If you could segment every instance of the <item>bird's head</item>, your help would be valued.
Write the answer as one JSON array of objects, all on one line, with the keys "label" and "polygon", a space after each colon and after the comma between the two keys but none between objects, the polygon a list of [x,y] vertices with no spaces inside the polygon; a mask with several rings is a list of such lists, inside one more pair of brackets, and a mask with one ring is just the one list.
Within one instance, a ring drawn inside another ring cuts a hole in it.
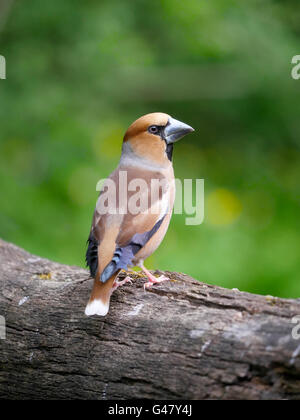
[{"label": "bird's head", "polygon": [[164,165],[172,160],[173,144],[187,134],[194,131],[192,127],[173,118],[167,114],[158,112],[148,114],[136,120],[128,129],[124,137],[123,150],[123,154],[127,154],[139,158],[150,161],[158,165]]}]

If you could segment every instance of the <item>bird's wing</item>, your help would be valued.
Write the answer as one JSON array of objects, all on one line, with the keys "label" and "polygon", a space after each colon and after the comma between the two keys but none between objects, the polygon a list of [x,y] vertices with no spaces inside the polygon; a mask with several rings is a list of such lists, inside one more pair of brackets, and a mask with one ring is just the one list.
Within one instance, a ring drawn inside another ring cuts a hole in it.
[{"label": "bird's wing", "polygon": [[98,246],[100,242],[100,238],[98,237],[97,232],[94,228],[95,224],[96,210],[93,217],[92,227],[87,241],[86,262],[87,267],[89,267],[91,276],[95,277],[97,272],[98,266]]},{"label": "bird's wing", "polygon": [[[120,170],[115,171],[110,178],[115,182],[117,197],[115,201],[104,192],[100,194],[94,215],[92,227],[88,242],[88,247],[86,259],[92,275],[94,278],[99,270],[101,282],[106,282],[115,273],[131,264],[133,258],[137,253],[151,238],[160,227],[169,209],[166,195],[168,195],[168,184],[164,183],[156,196],[151,193],[151,179],[163,179],[160,173],[149,171],[139,171],[128,167],[126,177],[127,187],[132,180],[139,179],[144,180],[147,187],[140,191],[139,198],[139,204],[144,203],[143,210],[135,215],[132,212],[131,204],[135,202],[136,191],[128,191],[127,201],[125,214],[119,214],[121,205],[119,194],[121,184],[119,182],[122,175]],[[99,210],[104,201],[110,201],[109,213],[104,214],[100,214]]]}]

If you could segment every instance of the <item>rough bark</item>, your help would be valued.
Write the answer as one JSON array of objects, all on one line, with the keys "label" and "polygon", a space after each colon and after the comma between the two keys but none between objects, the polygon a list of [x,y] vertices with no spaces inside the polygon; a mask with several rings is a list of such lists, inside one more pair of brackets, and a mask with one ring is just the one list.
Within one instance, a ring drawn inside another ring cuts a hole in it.
[{"label": "rough bark", "polygon": [[171,280],[144,292],[143,285],[145,278],[132,274],[133,284],[127,284],[113,294],[110,312],[105,318],[97,317],[88,318],[83,314],[92,284],[87,271],[81,268],[62,265],[31,255],[15,246],[0,240],[0,314],[6,318],[6,340],[0,340],[0,398],[23,399],[122,399],[137,398],[160,399],[300,399],[300,340],[292,339],[292,329],[296,326],[291,321],[293,317],[300,314],[300,301],[259,296],[204,284],[186,275],[170,272],[165,273]]}]

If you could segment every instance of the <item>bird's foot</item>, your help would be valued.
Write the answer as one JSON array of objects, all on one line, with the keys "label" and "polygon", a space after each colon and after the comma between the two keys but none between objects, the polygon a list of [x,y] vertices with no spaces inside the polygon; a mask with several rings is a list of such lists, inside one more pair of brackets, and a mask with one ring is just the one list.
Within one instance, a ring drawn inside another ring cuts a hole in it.
[{"label": "bird's foot", "polygon": [[130,277],[128,275],[126,278],[121,281],[119,281],[116,279],[113,284],[112,288],[112,292],[114,292],[118,287],[122,286],[127,283],[127,282],[132,283],[132,281]]},{"label": "bird's foot", "polygon": [[140,264],[140,266],[142,270],[146,275],[149,281],[150,282],[145,283],[144,286],[144,291],[146,288],[150,288],[153,284],[160,283],[167,280],[171,280],[169,278],[163,275],[157,278],[151,273],[147,270],[143,264]]},{"label": "bird's foot", "polygon": [[159,277],[158,278],[152,275],[150,276],[148,276],[149,282],[145,283],[144,286],[144,290],[153,286],[153,284],[160,283],[167,280],[171,280],[169,278],[163,275],[162,275]]}]

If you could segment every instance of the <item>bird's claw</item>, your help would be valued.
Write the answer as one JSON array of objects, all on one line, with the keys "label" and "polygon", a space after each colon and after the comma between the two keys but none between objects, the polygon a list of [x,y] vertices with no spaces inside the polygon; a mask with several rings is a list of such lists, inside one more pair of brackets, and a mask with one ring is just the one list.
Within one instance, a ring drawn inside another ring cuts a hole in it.
[{"label": "bird's claw", "polygon": [[115,291],[118,287],[122,286],[128,282],[132,284],[132,281],[130,277],[128,275],[126,278],[121,281],[115,280],[113,284],[112,291]]},{"label": "bird's claw", "polygon": [[164,282],[162,281],[170,280],[169,278],[163,275],[157,278],[153,276],[154,277],[149,278],[149,282],[145,283],[144,286],[144,290],[146,290],[146,288],[149,288],[153,286],[154,284]]}]

